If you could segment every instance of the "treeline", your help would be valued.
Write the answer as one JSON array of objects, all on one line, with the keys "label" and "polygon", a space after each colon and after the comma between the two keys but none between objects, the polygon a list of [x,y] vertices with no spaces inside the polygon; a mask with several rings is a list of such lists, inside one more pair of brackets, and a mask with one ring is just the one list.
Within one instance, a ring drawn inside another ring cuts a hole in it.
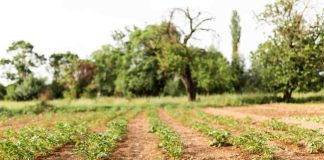
[{"label": "treeline", "polygon": [[[213,21],[214,17],[206,17],[200,12],[194,14],[188,9],[173,9],[170,13],[170,18],[158,24],[147,25],[143,28],[136,27],[128,28],[122,31],[115,31],[112,35],[114,43],[103,46],[92,54],[90,59],[80,59],[77,54],[70,52],[53,54],[49,57],[34,52],[33,45],[25,41],[14,42],[7,50],[11,58],[1,60],[1,65],[10,68],[6,74],[6,78],[15,82],[5,87],[0,85],[0,98],[11,100],[28,100],[38,98],[73,98],[103,96],[152,96],[167,95],[174,96],[187,95],[189,100],[196,100],[196,94],[209,94],[238,92],[238,93],[259,91],[284,94],[283,100],[289,101],[293,91],[306,91],[319,90],[323,88],[324,54],[324,18],[323,11],[313,17],[306,15],[309,8],[300,0],[278,0],[274,3],[266,6],[264,11],[257,16],[260,21],[270,23],[273,27],[273,33],[266,42],[262,43],[256,51],[252,53],[252,67],[248,71],[245,67],[244,61],[239,51],[239,47],[241,36],[240,18],[237,12],[233,11],[230,28],[232,39],[232,62],[227,61],[223,54],[212,46],[206,49],[191,45],[191,41],[198,32],[213,32],[213,28],[206,28],[205,24]],[[32,72],[33,68],[37,68],[44,64],[48,64],[52,71],[53,80],[50,84],[46,84],[46,79],[36,78]],[[181,18],[189,25],[181,28],[174,22],[175,17]]]}]

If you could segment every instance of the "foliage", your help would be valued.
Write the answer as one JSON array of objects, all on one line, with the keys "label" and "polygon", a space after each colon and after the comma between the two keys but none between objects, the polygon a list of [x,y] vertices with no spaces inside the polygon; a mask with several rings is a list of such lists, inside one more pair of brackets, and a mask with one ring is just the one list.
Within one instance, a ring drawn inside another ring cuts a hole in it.
[{"label": "foliage", "polygon": [[181,83],[180,79],[175,77],[176,78],[167,80],[165,86],[164,86],[162,95],[166,96],[170,96],[174,97],[177,96],[181,96],[185,94],[185,90],[182,84]]},{"label": "foliage", "polygon": [[215,48],[211,47],[206,51],[202,49],[195,49],[198,50],[192,65],[193,72],[193,76],[197,81],[198,93],[204,94],[219,93],[229,92],[234,91],[233,85],[231,84],[232,82],[233,76],[231,76],[231,70],[228,62],[221,52],[217,51]]},{"label": "foliage", "polygon": [[10,47],[7,50],[8,54],[15,54],[12,56],[7,56],[9,57],[13,57],[9,59],[2,58],[0,62],[0,65],[5,65],[5,66],[9,65],[9,67],[14,67],[16,71],[12,72],[12,70],[11,70],[6,73],[6,77],[10,80],[20,82],[24,80],[24,78],[28,77],[28,76],[32,75],[32,69],[37,67],[42,64],[47,60],[44,56],[33,51],[34,47],[31,43],[24,41],[20,40],[22,41],[17,41],[12,43]]},{"label": "foliage", "polygon": [[63,97],[63,93],[73,85],[74,84],[71,84],[70,80],[73,75],[73,70],[76,66],[77,65],[79,60],[78,55],[75,54],[71,52],[68,52],[64,53],[55,53],[50,56],[49,61],[50,65],[54,71],[53,72],[53,81],[50,87],[52,90],[56,98],[60,98]]},{"label": "foliage", "polygon": [[36,78],[31,75],[29,75],[19,83],[18,82],[7,87],[7,94],[5,97],[6,99],[11,100],[19,100],[17,101],[26,100],[30,100],[38,98],[39,93],[45,88],[45,79],[40,79]]},{"label": "foliage", "polygon": [[287,1],[281,0],[277,0],[275,3],[267,5],[265,11],[259,15],[260,20],[270,23],[274,27],[273,34],[270,39],[260,45],[257,51],[253,55],[253,62],[252,67],[261,77],[264,86],[273,92],[281,92],[284,94],[283,99],[287,101],[291,100],[291,95],[293,91],[312,90],[318,90],[319,88],[320,73],[324,68],[323,63],[324,57],[323,51],[324,41],[322,37],[324,32],[323,29],[324,26],[323,15],[311,16],[309,17],[316,17],[316,19],[306,18],[310,16],[306,14],[311,9],[306,6],[300,6],[303,2],[300,0],[291,0]]},{"label": "foliage", "polygon": [[3,100],[5,98],[6,92],[6,87],[1,84],[0,85],[0,100]]},{"label": "foliage", "polygon": [[243,77],[244,71],[244,59],[239,54],[239,45],[241,37],[241,31],[242,29],[240,25],[240,17],[237,11],[235,10],[233,10],[230,27],[232,39],[232,52],[231,73],[233,77],[233,85],[235,89],[236,92],[240,92],[242,91],[243,81],[244,75]]},{"label": "foliage", "polygon": [[157,95],[162,92],[168,75],[165,75],[160,69],[157,57],[157,52],[161,51],[160,47],[161,43],[159,43],[160,37],[163,33],[165,36],[165,26],[155,25],[149,25],[142,29],[135,27],[134,30],[129,32],[128,41],[124,47],[125,53],[121,60],[120,66],[121,70],[119,70],[118,76],[115,82],[116,86],[116,92],[120,92],[127,95]]},{"label": "foliage", "polygon": [[97,93],[98,96],[106,96],[111,95],[113,94],[115,90],[115,86],[114,82],[117,76],[118,70],[120,66],[119,65],[118,67],[121,54],[118,51],[118,49],[116,49],[112,46],[108,45],[104,45],[98,50],[92,53],[92,59],[94,60],[94,64],[96,64],[96,73],[93,81],[94,89]]}]

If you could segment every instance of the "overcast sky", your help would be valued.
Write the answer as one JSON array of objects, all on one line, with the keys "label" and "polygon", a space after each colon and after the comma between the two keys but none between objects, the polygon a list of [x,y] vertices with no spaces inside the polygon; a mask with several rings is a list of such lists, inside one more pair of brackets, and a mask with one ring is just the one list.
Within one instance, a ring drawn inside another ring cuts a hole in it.
[{"label": "overcast sky", "polygon": [[180,7],[188,7],[194,11],[202,11],[206,13],[206,16],[212,16],[217,19],[208,25],[214,29],[218,35],[217,39],[214,34],[203,34],[197,35],[197,40],[191,43],[204,47],[214,45],[229,59],[231,52],[231,40],[229,27],[232,10],[236,9],[241,17],[242,35],[240,47],[240,52],[248,59],[250,51],[255,50],[260,42],[264,41],[266,37],[264,33],[269,33],[269,29],[259,25],[256,21],[255,14],[259,13],[264,9],[264,5],[274,0],[116,0],[112,1],[104,0],[0,0],[0,56],[3,57],[8,47],[13,41],[24,40],[31,42],[35,47],[35,51],[47,55],[57,52],[71,51],[77,53],[80,57],[85,58],[89,57],[92,52],[105,44],[111,43],[111,32],[115,30],[134,25],[142,27],[148,24],[158,23],[166,17],[171,8]]}]

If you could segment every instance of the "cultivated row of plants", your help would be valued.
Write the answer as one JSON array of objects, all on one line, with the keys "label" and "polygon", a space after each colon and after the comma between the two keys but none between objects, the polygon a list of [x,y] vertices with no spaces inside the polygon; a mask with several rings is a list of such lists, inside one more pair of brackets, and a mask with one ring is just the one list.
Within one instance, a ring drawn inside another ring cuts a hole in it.
[{"label": "cultivated row of plants", "polygon": [[18,160],[27,160],[34,159],[39,156],[43,156],[46,155],[56,148],[61,147],[71,142],[75,142],[81,136],[86,134],[89,129],[86,125],[82,124],[76,124],[68,122],[58,122],[53,128],[49,129],[42,127],[38,127],[28,128],[30,127],[23,128],[16,132],[8,130],[1,138],[0,143],[0,157],[5,159]]},{"label": "cultivated row of plants", "polygon": [[324,153],[324,134],[322,133],[318,130],[312,130],[299,127],[295,125],[289,125],[286,123],[279,121],[275,119],[271,119],[273,120],[266,121],[261,124],[264,126],[276,132],[271,132],[271,139],[278,139],[284,142],[293,144],[300,145],[302,144],[306,149],[307,152],[312,153]]},{"label": "cultivated row of plants", "polygon": [[[239,134],[234,134],[230,130],[221,128],[215,128],[207,123],[200,121],[193,120],[189,118],[190,113],[186,112],[186,116],[182,113],[181,113],[176,109],[172,107],[166,107],[166,111],[185,125],[190,127],[206,136],[211,140],[210,145],[218,147],[225,146],[236,146],[249,153],[257,155],[261,159],[273,159],[274,157],[273,149],[267,145],[267,140],[260,135],[255,133],[251,131],[244,132]],[[232,126],[235,125],[233,122]]]},{"label": "cultivated row of plants", "polygon": [[163,122],[160,120],[155,107],[151,107],[148,112],[148,116],[149,122],[151,126],[150,132],[156,134],[159,139],[160,143],[159,142],[159,147],[171,157],[174,159],[180,159],[184,151],[184,144],[181,139],[179,135],[170,128]]},{"label": "cultivated row of plants", "polygon": [[296,118],[297,120],[304,121],[308,121],[313,122],[320,123],[324,124],[324,116],[315,116],[311,117],[300,117]]},{"label": "cultivated row of plants", "polygon": [[0,135],[0,157],[7,159],[34,159],[38,157],[46,156],[52,151],[64,146],[67,144],[74,144],[79,143],[81,138],[87,136],[91,132],[91,128],[101,123],[106,123],[124,114],[129,111],[132,107],[122,107],[118,106],[107,109],[103,112],[104,114],[93,112],[87,113],[81,116],[71,115],[70,117],[64,118],[66,120],[55,123],[52,127],[48,128],[44,127],[25,127],[18,130],[17,131],[9,130],[6,131]]},{"label": "cultivated row of plants", "polygon": [[107,130],[101,133],[95,132],[90,133],[83,136],[80,140],[76,142],[76,146],[77,146],[74,152],[82,155],[86,159],[92,160],[95,159],[109,158],[116,147],[117,143],[117,142],[121,141],[127,129],[127,125],[129,120],[136,116],[138,113],[142,111],[142,107],[137,107],[122,116],[118,117],[108,124],[107,129]]},{"label": "cultivated row of plants", "polygon": [[[286,143],[294,144],[298,145],[302,144],[305,148],[308,153],[314,153],[323,152],[324,142],[324,135],[319,132],[320,131],[306,129],[293,125],[289,125],[281,121],[274,119],[266,121],[256,125],[255,127],[251,127],[252,119],[247,118],[243,120],[238,120],[231,117],[225,116],[217,116],[208,114],[201,111],[199,111],[193,114],[205,121],[219,124],[236,131],[247,131],[249,132],[253,130],[254,133],[259,135],[264,138],[265,138],[269,141],[278,139]],[[243,127],[241,127],[245,124],[248,124]]]}]

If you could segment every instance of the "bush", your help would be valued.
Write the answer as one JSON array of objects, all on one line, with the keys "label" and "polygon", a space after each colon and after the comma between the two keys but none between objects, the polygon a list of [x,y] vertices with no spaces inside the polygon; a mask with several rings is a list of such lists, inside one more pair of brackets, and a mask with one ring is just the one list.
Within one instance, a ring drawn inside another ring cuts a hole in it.
[{"label": "bush", "polygon": [[30,100],[38,98],[39,93],[44,89],[45,85],[45,79],[39,79],[32,76],[29,76],[22,81],[23,82],[13,84],[8,86],[6,89],[7,90],[7,94],[5,97],[5,99],[10,100],[18,100],[16,101]]}]

